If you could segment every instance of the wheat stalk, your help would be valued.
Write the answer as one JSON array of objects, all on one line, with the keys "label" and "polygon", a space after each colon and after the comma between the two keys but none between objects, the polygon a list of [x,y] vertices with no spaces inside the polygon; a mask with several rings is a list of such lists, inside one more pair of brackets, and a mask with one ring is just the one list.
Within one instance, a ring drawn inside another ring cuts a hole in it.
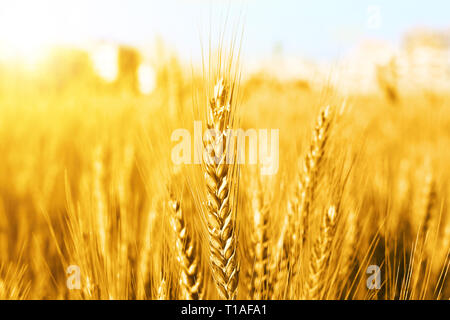
[{"label": "wheat stalk", "polygon": [[312,256],[310,260],[308,279],[306,285],[306,290],[305,295],[307,299],[321,299],[325,282],[324,278],[326,269],[328,265],[331,254],[332,241],[334,236],[337,217],[337,213],[335,205],[330,207],[324,216],[322,222],[319,235],[313,247]]},{"label": "wheat stalk", "polygon": [[207,210],[206,219],[209,236],[210,261],[214,280],[221,299],[235,299],[237,294],[238,276],[238,264],[236,252],[236,225],[232,201],[233,183],[233,167],[227,163],[228,145],[228,134],[231,122],[230,113],[233,92],[225,81],[219,80],[214,89],[214,95],[209,104],[208,109],[207,126],[208,130],[214,130],[214,134],[210,134],[206,139],[205,148],[207,152],[204,170],[204,174],[207,190]]}]

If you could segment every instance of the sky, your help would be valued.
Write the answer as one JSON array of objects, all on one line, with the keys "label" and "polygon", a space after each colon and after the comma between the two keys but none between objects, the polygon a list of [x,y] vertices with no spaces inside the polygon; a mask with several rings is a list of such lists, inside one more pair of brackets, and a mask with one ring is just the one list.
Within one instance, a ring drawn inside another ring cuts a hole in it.
[{"label": "sky", "polygon": [[414,27],[419,26],[450,30],[450,1],[444,0],[338,0],[281,0],[277,1],[259,0],[167,0],[163,1],[143,0],[0,0],[0,44],[33,52],[38,47],[53,44],[80,44],[94,40],[106,40],[139,46],[150,45],[158,37],[184,57],[191,58],[199,55],[201,51],[201,39],[206,40],[209,34],[218,35],[226,20],[227,30],[232,30],[234,25],[243,26],[243,53],[247,58],[260,58],[279,52],[289,55],[318,59],[331,59],[337,57],[363,39],[372,38],[385,40],[394,44],[399,43],[404,33]]}]

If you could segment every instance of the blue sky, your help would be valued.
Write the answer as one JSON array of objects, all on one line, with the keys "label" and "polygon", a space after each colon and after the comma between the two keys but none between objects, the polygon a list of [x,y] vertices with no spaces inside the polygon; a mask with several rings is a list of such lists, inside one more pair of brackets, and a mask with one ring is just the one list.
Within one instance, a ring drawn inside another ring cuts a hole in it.
[{"label": "blue sky", "polygon": [[54,42],[79,43],[88,40],[104,39],[138,45],[151,44],[157,35],[177,50],[179,54],[188,57],[197,54],[200,50],[199,36],[207,37],[209,23],[223,22],[229,7],[229,25],[236,21],[241,13],[244,17],[244,54],[249,57],[263,57],[271,54],[275,47],[282,48],[283,53],[291,55],[299,55],[312,58],[326,59],[338,56],[363,38],[375,38],[388,40],[394,43],[400,40],[403,33],[416,25],[442,29],[450,27],[450,0],[394,0],[326,0],[304,1],[284,0],[278,1],[256,0],[167,0],[163,1],[139,0],[0,0],[0,40],[13,37],[19,42]]}]

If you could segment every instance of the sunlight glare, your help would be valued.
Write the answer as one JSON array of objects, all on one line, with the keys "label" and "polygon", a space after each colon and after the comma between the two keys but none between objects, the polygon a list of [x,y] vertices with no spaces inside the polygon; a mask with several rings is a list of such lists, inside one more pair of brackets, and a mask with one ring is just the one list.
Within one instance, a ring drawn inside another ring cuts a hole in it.
[{"label": "sunlight glare", "polygon": [[115,46],[103,44],[95,48],[92,54],[92,58],[95,70],[99,76],[103,79],[108,82],[113,82],[117,78],[118,72],[118,48]]},{"label": "sunlight glare", "polygon": [[0,51],[1,56],[5,57],[22,59],[28,62],[33,62],[39,59],[42,55],[46,48],[55,43],[57,30],[55,16],[55,12],[53,12],[52,7],[42,2],[34,1],[13,1],[4,3],[0,7]]},{"label": "sunlight glare", "polygon": [[156,83],[156,75],[153,69],[149,64],[144,63],[139,66],[138,70],[138,74],[139,86],[141,93],[145,94],[149,94],[154,90]]}]

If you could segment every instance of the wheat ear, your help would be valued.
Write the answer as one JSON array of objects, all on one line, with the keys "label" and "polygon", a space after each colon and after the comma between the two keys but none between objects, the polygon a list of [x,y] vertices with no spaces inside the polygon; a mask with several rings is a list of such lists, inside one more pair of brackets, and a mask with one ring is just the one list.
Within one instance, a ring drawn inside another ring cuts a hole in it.
[{"label": "wheat ear", "polygon": [[206,151],[205,176],[207,191],[207,210],[206,219],[209,236],[210,260],[213,277],[221,299],[235,299],[237,294],[238,276],[238,264],[236,252],[237,243],[236,238],[236,225],[232,201],[233,181],[233,167],[227,163],[228,135],[231,120],[230,115],[232,93],[229,86],[221,79],[214,88],[214,95],[209,104],[208,109],[207,128],[215,133],[207,136],[205,144]]},{"label": "wheat ear", "polygon": [[203,279],[202,275],[199,269],[198,253],[193,240],[189,235],[186,225],[182,209],[179,201],[172,198],[170,201],[170,206],[172,210],[172,227],[174,231],[176,239],[176,253],[181,271],[181,282],[183,298],[187,300],[197,300],[202,299]]},{"label": "wheat ear", "polygon": [[425,287],[424,282],[425,281],[422,277],[426,276],[428,260],[432,255],[430,252],[430,245],[431,241],[429,240],[432,229],[431,226],[433,219],[433,212],[436,200],[436,191],[434,178],[428,163],[427,165],[422,193],[422,204],[421,211],[419,214],[420,223],[415,246],[413,250],[412,257],[411,280],[410,288],[411,290],[411,298],[419,299]]},{"label": "wheat ear", "polygon": [[337,212],[335,207],[331,206],[326,213],[323,218],[319,235],[313,247],[312,256],[310,262],[308,279],[306,285],[306,298],[312,300],[321,299],[325,282],[324,276],[331,254],[332,243],[335,231],[337,216]]},{"label": "wheat ear", "polygon": [[268,251],[269,247],[268,230],[268,208],[264,201],[264,196],[260,188],[257,188],[254,194],[252,201],[254,232],[252,238],[254,254],[254,266],[253,268],[252,287],[250,299],[255,300],[259,300],[264,299],[268,289]]},{"label": "wheat ear", "polygon": [[349,214],[346,222],[347,222],[346,234],[344,240],[341,257],[340,256],[341,264],[338,273],[338,277],[344,287],[346,282],[349,278],[353,269],[353,263],[354,257],[355,247],[357,243],[357,217],[355,211],[351,210]]},{"label": "wheat ear", "polygon": [[311,143],[308,151],[303,161],[301,173],[298,178],[294,197],[288,204],[288,212],[290,220],[290,229],[287,234],[290,238],[290,268],[293,273],[295,283],[298,273],[298,263],[300,255],[300,251],[306,242],[308,229],[310,208],[314,195],[320,168],[328,139],[331,123],[331,108],[328,106],[321,111],[314,129]]},{"label": "wheat ear", "polygon": [[168,292],[167,283],[165,279],[163,278],[160,283],[157,292],[157,300],[168,300]]},{"label": "wheat ear", "polygon": [[430,231],[431,227],[431,223],[433,219],[433,211],[436,204],[436,196],[437,198],[435,182],[432,172],[428,172],[426,175],[423,193],[423,211],[422,215],[423,219],[420,232],[424,243],[426,234]]},{"label": "wheat ear", "polygon": [[270,283],[269,288],[270,292],[269,296],[273,296],[273,299],[285,299],[286,295],[286,287],[289,275],[289,265],[288,261],[289,255],[289,245],[287,241],[286,241],[288,237],[286,235],[288,231],[289,227],[290,220],[288,216],[286,216],[284,221],[278,241],[275,247],[275,257],[270,265]]}]

